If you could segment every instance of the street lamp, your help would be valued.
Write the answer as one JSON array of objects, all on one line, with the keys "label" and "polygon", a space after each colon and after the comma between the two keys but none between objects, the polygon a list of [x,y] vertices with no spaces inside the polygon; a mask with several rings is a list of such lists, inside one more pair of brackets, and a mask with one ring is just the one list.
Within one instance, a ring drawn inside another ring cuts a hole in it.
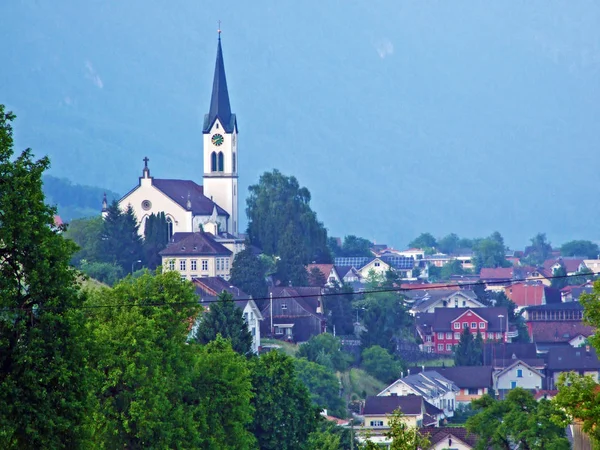
[{"label": "street lamp", "polygon": [[131,273],[133,276],[135,264],[140,263],[142,263],[142,260],[132,261]]},{"label": "street lamp", "polygon": [[505,351],[505,338],[503,325],[503,321],[504,315],[501,314],[497,316],[500,318],[502,342],[503,344],[503,357],[502,364],[504,367]]}]

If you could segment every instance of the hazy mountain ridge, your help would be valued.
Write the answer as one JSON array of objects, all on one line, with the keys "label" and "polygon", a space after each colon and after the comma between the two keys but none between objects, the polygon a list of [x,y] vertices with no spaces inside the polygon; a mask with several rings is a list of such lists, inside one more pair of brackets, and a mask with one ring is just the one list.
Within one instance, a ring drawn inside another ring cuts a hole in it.
[{"label": "hazy mountain ridge", "polygon": [[126,5],[66,0],[58,6],[39,2],[6,2],[0,9],[9,18],[6,28],[12,42],[0,51],[8,70],[0,72],[0,100],[18,113],[17,143],[51,155],[54,175],[125,192],[135,185],[146,154],[154,176],[201,179],[202,164],[200,121],[208,106],[214,58],[216,18],[223,19],[223,48],[232,104],[240,125],[240,193],[273,166],[296,177],[311,190],[314,206],[332,235],[354,233],[400,247],[424,229],[439,235],[452,231],[469,236],[484,236],[497,228],[511,245],[520,245],[538,231],[545,231],[554,243],[581,237],[597,240],[595,202],[600,193],[594,161],[600,138],[600,47],[600,6],[593,2],[518,3],[486,5],[380,1],[375,7],[359,3],[235,5],[226,7],[186,2],[174,9],[151,2],[132,1]]}]

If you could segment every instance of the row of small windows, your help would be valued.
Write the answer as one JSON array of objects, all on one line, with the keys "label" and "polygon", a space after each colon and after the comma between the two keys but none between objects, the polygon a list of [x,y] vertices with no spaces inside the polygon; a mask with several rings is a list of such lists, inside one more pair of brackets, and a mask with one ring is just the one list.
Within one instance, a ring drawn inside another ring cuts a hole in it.
[{"label": "row of small windows", "polygon": [[[454,332],[456,333],[446,332],[447,333],[442,332],[438,332],[437,334],[438,340],[443,340],[445,336],[446,339],[451,339],[454,337],[455,341],[460,339],[460,333]],[[498,339],[502,338],[502,333],[500,332],[495,333],[491,332],[487,333],[487,339],[494,339],[494,338]],[[427,336],[426,340],[428,341],[426,342],[431,342],[431,336]],[[482,337],[484,337],[485,339],[486,333],[485,334],[484,332]]]},{"label": "row of small windows", "polygon": [[[454,325],[454,329],[459,329],[462,327],[461,326],[460,322],[455,322]],[[477,326],[477,322],[471,322],[471,329],[477,329],[478,325]],[[479,322],[479,329],[484,329],[485,327],[485,322]],[[464,323],[463,324],[463,328],[468,328],[468,323],[466,322]]]},{"label": "row of small windows", "polygon": [[[179,271],[187,271],[187,260],[182,258],[179,262]],[[190,270],[194,271],[197,270],[198,264],[198,260],[190,260]],[[202,271],[208,271],[208,260],[201,260],[200,264]],[[171,259],[169,262],[169,270],[175,270],[175,260]]]},{"label": "row of small windows", "polygon": [[216,258],[216,269],[217,271],[228,270],[229,268],[229,258]]},{"label": "row of small windows", "polygon": [[[211,172],[224,172],[224,155],[222,151],[217,153],[213,151],[211,154]],[[236,155],[234,152],[232,155],[232,172],[235,173],[236,171]]]}]

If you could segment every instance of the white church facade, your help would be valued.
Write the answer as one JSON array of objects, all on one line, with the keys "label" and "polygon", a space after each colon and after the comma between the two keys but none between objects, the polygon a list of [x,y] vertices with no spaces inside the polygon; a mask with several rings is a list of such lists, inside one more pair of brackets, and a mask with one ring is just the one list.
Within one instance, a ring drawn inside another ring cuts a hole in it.
[{"label": "white church facade", "polygon": [[[118,201],[119,207],[124,211],[130,204],[140,225],[140,233],[143,234],[145,221],[151,214],[165,213],[169,229],[169,234],[197,232],[206,229],[218,229],[218,233],[235,239],[239,232],[238,185],[238,171],[237,156],[238,132],[236,115],[231,112],[223,59],[220,35],[219,36],[210,108],[204,119],[203,128],[204,175],[202,186],[191,180],[153,178],[148,165],[149,158],[144,158],[144,167],[138,184]],[[106,199],[103,203],[103,214],[107,210]]]}]

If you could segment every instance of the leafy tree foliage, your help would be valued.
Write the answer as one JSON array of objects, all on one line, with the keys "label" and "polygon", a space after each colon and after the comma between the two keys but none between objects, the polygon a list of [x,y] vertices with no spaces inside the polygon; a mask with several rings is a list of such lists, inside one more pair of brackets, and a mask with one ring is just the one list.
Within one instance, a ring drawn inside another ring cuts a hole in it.
[{"label": "leafy tree foliage", "polygon": [[249,331],[247,324],[242,315],[242,311],[235,303],[231,294],[227,292],[222,292],[218,297],[216,302],[211,303],[208,307],[208,311],[201,313],[199,318],[200,322],[196,331],[195,338],[200,344],[206,344],[216,339],[221,336],[230,340],[232,348],[241,355],[250,355],[252,352],[252,336]]},{"label": "leafy tree foliage", "polygon": [[259,448],[263,450],[302,450],[311,433],[317,429],[319,411],[312,404],[308,390],[298,378],[295,370],[293,358],[277,351],[272,351],[250,361],[250,367],[254,396],[252,402],[255,411],[254,420],[251,428],[257,440]]},{"label": "leafy tree foliage", "polygon": [[[558,405],[564,409],[570,417],[580,420],[583,424],[583,429],[594,441],[595,445],[600,445],[600,385],[589,376],[581,376],[574,373],[560,376],[558,386],[559,392],[555,399]],[[600,327],[600,281],[595,281],[592,293],[581,295],[580,300],[584,307],[584,318],[587,323],[596,327]],[[591,345],[595,347],[597,353],[600,353],[600,336],[597,332],[594,336],[588,338]]]},{"label": "leafy tree foliage", "polygon": [[531,393],[521,388],[517,388],[510,391],[505,400],[495,400],[487,394],[478,400],[472,402],[473,409],[479,410],[477,414],[467,420],[466,425],[468,431],[478,435],[480,438],[475,449],[482,450],[490,448],[510,450],[514,448],[567,450],[571,447],[565,435],[566,415],[547,400],[536,401]]},{"label": "leafy tree foliage", "polygon": [[[114,448],[253,448],[254,438],[246,429],[251,422],[253,410],[250,403],[252,395],[250,375],[245,358],[235,353],[228,342],[220,338],[205,346],[189,345],[187,341],[189,320],[199,313],[193,286],[189,283],[182,283],[175,271],[153,276],[147,273],[136,279],[128,278],[112,288],[91,293],[88,326],[95,345],[95,362],[93,369],[99,381],[96,412],[89,418],[97,447]],[[144,306],[164,303],[166,307]],[[93,308],[103,304],[104,308]]]},{"label": "leafy tree foliage", "polygon": [[332,287],[327,289],[327,294],[335,294],[324,297],[324,308],[327,314],[329,314],[328,329],[332,332],[335,330],[336,335],[350,335],[354,333],[354,327],[353,322],[354,318],[352,306],[353,295],[354,291],[350,285],[344,284],[340,286],[336,284]]},{"label": "leafy tree foliage", "polygon": [[244,250],[236,254],[231,270],[230,282],[234,285],[253,297],[255,299],[265,299],[268,295],[268,289],[266,281],[266,267],[262,260],[253,253],[250,243],[246,241]]},{"label": "leafy tree foliage", "polygon": [[560,251],[562,256],[567,257],[572,257],[576,256],[591,259],[596,259],[600,254],[600,250],[598,245],[588,240],[574,240],[565,243],[561,246]]},{"label": "leafy tree foliage", "polygon": [[441,252],[445,254],[452,254],[457,251],[460,247],[460,240],[459,236],[454,233],[451,233],[439,239],[437,243],[437,249]]},{"label": "leafy tree foliage", "polygon": [[359,447],[351,429],[341,427],[321,416],[318,421],[318,429],[310,435],[307,447],[307,450],[352,450]]},{"label": "leafy tree foliage", "polygon": [[124,273],[130,273],[135,262],[143,259],[143,245],[142,240],[138,233],[138,225],[131,205],[124,212],[120,210],[117,201],[113,201],[109,206],[107,215],[104,220],[101,239],[102,239],[101,254],[104,262],[117,264],[121,267]]},{"label": "leafy tree foliage", "polygon": [[526,256],[525,261],[527,263],[535,266],[540,265],[551,255],[552,249],[550,242],[548,241],[545,233],[537,233],[531,240],[531,245],[526,248],[525,253]]},{"label": "leafy tree foliage", "polygon": [[55,210],[45,204],[42,189],[42,174],[49,166],[49,159],[34,160],[31,150],[27,149],[14,157],[12,122],[15,116],[0,105],[0,440],[3,448],[80,448],[87,438],[83,420],[88,413],[90,380],[87,368],[89,357],[82,325],[83,319],[80,307],[83,302],[76,283],[76,274],[68,265],[76,249],[75,245],[61,236],[53,225]]},{"label": "leafy tree foliage", "polygon": [[474,246],[473,249],[475,253],[474,262],[476,273],[480,273],[481,268],[511,267],[511,263],[506,260],[505,253],[506,250],[502,236],[497,232],[495,232],[487,238],[479,240]]},{"label": "leafy tree foliage", "polygon": [[113,285],[123,278],[124,274],[122,268],[114,263],[92,262],[88,262],[88,260],[82,260],[79,267],[84,274],[96,280],[111,286]]},{"label": "leafy tree foliage", "polygon": [[440,276],[441,280],[448,280],[454,275],[463,275],[468,272],[463,269],[462,264],[459,260],[454,259],[441,267]]},{"label": "leafy tree foliage", "polygon": [[335,257],[352,256],[365,256],[369,257],[374,256],[370,249],[373,245],[373,243],[367,239],[355,236],[356,235],[345,235],[341,248],[338,244],[337,240],[334,238],[328,238],[328,245],[332,253]]},{"label": "leafy tree foliage", "polygon": [[151,214],[146,220],[144,224],[144,239],[143,246],[145,263],[149,269],[154,270],[161,264],[161,259],[159,252],[165,248],[169,240],[169,233],[168,226],[164,212],[161,212],[157,214]]},{"label": "leafy tree foliage", "polygon": [[395,360],[393,355],[386,349],[376,345],[363,350],[362,355],[362,361],[361,366],[366,372],[385,383],[390,383],[399,378],[402,367],[400,362]]},{"label": "leafy tree foliage", "polygon": [[305,343],[301,345],[296,355],[299,358],[305,358],[309,361],[316,362],[337,371],[342,371],[346,370],[351,360],[351,356],[343,351],[340,339],[328,333],[324,333],[312,337]]},{"label": "leafy tree foliage", "polygon": [[326,409],[330,415],[337,417],[346,417],[346,410],[344,402],[340,395],[340,383],[334,372],[330,369],[320,364],[309,361],[305,358],[300,358],[295,360],[295,367],[298,377],[304,384],[307,387],[314,405],[322,409]]},{"label": "leafy tree foliage", "polygon": [[99,216],[95,217],[76,219],[70,222],[64,234],[64,237],[71,240],[76,243],[79,249],[72,258],[72,263],[77,267],[81,267],[82,261],[94,262],[99,260],[101,248],[100,247],[103,224],[103,219]]},{"label": "leafy tree foliage", "polygon": [[411,248],[417,248],[425,250],[430,250],[430,253],[433,253],[433,250],[438,246],[437,242],[435,238],[431,233],[426,232],[421,234],[416,238],[409,242],[408,246]]},{"label": "leafy tree foliage", "polygon": [[584,267],[573,276],[570,276],[567,280],[568,284],[571,285],[578,286],[586,283],[594,279],[595,275],[591,269]]},{"label": "leafy tree foliage", "polygon": [[567,286],[568,282],[567,273],[565,267],[560,266],[552,270],[552,275],[553,277],[551,281],[551,286],[556,289],[561,289]]},{"label": "leafy tree foliage", "polygon": [[321,271],[318,267],[314,267],[309,271],[308,276],[308,284],[311,286],[319,287],[323,287],[327,281],[326,276]]},{"label": "leafy tree foliage", "polygon": [[251,242],[261,248],[266,254],[281,256],[279,275],[283,277],[283,282],[291,281],[296,285],[301,269],[305,278],[307,276],[303,266],[311,262],[326,263],[331,261],[331,255],[327,245],[327,232],[322,223],[318,221],[316,214],[310,207],[310,193],[307,188],[300,186],[296,178],[286,176],[277,170],[266,172],[260,177],[258,184],[249,187],[249,197],[247,198],[248,232]]},{"label": "leafy tree foliage", "polygon": [[[402,411],[399,409],[394,411],[389,420],[389,429],[384,434],[386,438],[391,440],[389,450],[412,450],[417,449],[426,450],[431,448],[431,443],[427,434],[419,432],[418,428],[408,425],[404,419]],[[364,448],[367,450],[374,450],[382,448],[368,440]]]},{"label": "leafy tree foliage", "polygon": [[466,326],[462,331],[459,343],[456,347],[454,353],[454,366],[480,366],[483,362],[483,339],[479,330],[475,338]]}]

